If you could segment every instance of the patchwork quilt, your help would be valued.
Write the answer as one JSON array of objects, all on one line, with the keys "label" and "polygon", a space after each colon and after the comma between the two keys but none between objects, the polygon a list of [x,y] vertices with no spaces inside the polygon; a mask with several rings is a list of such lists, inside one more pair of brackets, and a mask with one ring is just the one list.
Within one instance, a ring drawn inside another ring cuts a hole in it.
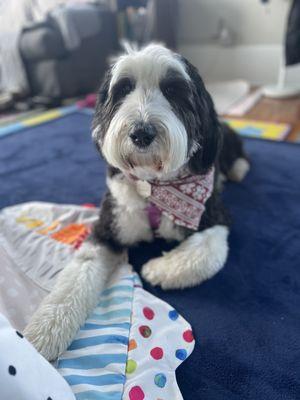
[{"label": "patchwork quilt", "polygon": [[[140,279],[129,264],[124,264],[114,273],[103,292],[99,296],[99,303],[79,331],[68,349],[55,364],[56,370],[42,358],[20,333],[44,296],[50,291],[59,272],[74,255],[75,251],[89,235],[92,224],[97,217],[98,210],[90,205],[78,206],[33,202],[6,208],[0,214],[0,254],[3,264],[3,273],[0,285],[0,367],[0,386],[5,394],[6,398],[54,400],[68,399],[87,400],[142,400],[183,399],[176,381],[175,370],[192,353],[195,343],[191,327],[177,311],[166,303],[143,289]],[[28,378],[33,368],[35,372],[28,385]],[[19,330],[13,329],[8,320]]]}]

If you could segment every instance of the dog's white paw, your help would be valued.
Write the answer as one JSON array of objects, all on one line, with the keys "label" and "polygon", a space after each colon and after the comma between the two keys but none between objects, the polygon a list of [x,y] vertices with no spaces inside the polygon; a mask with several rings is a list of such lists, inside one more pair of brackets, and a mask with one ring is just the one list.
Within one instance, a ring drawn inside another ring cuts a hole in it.
[{"label": "dog's white paw", "polygon": [[212,277],[223,267],[226,261],[228,250],[227,238],[228,234],[228,229],[224,226],[215,226],[202,232],[197,232],[188,238],[174,249],[166,253],[162,256],[149,261],[142,267],[142,275],[144,279],[153,285],[159,285],[164,289],[181,289],[195,286]]},{"label": "dog's white paw", "polygon": [[238,158],[234,163],[228,173],[228,178],[233,181],[236,182],[241,182],[245,177],[249,171],[250,170],[250,166],[249,161],[244,158]]},{"label": "dog's white paw", "polygon": [[37,351],[49,361],[55,360],[66,350],[73,338],[76,332],[76,328],[72,322],[72,318],[64,308],[59,305],[50,304],[40,307],[34,315],[32,319],[25,329],[24,334],[31,344],[35,347]]},{"label": "dog's white paw", "polygon": [[148,261],[142,268],[141,274],[143,278],[154,286],[159,285],[163,286],[162,285],[166,278],[165,263],[164,256],[161,257],[155,258]]},{"label": "dog's white paw", "polygon": [[164,254],[164,256],[153,259],[149,261],[143,266],[142,271],[142,275],[145,280],[150,283],[154,286],[161,286],[161,288],[165,290],[178,289],[182,289],[186,287],[193,286],[200,283],[194,280],[192,284],[189,283],[184,272],[184,262],[182,265],[180,257],[176,261],[175,254],[171,252]]},{"label": "dog's white paw", "polygon": [[172,289],[181,289],[190,286],[187,282],[183,271],[184,269],[184,261],[182,265],[181,257],[177,257],[176,251],[172,250],[174,251],[164,253],[164,255],[160,257],[149,260],[142,268],[142,274],[143,278],[154,286],[161,286],[161,288],[165,290]]}]

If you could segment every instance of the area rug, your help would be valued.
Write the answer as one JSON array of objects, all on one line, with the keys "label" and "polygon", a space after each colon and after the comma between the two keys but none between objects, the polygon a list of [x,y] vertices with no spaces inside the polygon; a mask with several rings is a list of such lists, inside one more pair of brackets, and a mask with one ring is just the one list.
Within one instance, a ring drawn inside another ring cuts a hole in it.
[{"label": "area rug", "polygon": [[[170,304],[193,326],[196,342],[195,350],[183,366],[178,369],[177,380],[185,400],[250,400],[254,399],[293,400],[299,397],[300,389],[300,322],[299,315],[300,293],[300,173],[300,145],[252,139],[246,139],[245,145],[252,164],[250,173],[241,184],[227,184],[224,193],[224,200],[232,215],[229,259],[224,269],[212,279],[197,287],[180,291],[163,291],[144,282],[144,289]],[[38,126],[26,128],[26,134],[11,134],[0,139],[0,207],[33,200],[72,204],[99,203],[105,190],[105,165],[95,150],[90,137],[91,115],[76,112]],[[130,260],[138,272],[144,262],[170,248],[175,244],[158,241],[153,244],[142,244],[130,252]]]},{"label": "area rug", "polygon": [[70,114],[77,113],[83,113],[92,114],[93,112],[91,109],[82,107],[78,104],[72,105],[56,108],[45,111],[46,110],[33,111],[18,114],[11,116],[11,119],[3,118],[2,122],[0,118],[0,137],[6,136],[10,134],[18,133],[26,131],[26,128],[31,127],[37,126],[54,120]]},{"label": "area rug", "polygon": [[242,136],[249,137],[264,139],[269,140],[281,141],[286,139],[292,128],[290,124],[262,121],[253,120],[245,119],[239,119],[234,118],[230,119],[225,120],[228,124]]}]

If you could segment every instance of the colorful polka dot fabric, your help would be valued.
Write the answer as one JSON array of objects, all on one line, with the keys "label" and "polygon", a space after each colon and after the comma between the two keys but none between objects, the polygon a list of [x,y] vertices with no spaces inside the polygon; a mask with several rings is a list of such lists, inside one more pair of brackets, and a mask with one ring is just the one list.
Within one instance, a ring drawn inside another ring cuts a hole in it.
[{"label": "colorful polka dot fabric", "polygon": [[135,275],[135,288],[133,300],[132,321],[130,332],[126,373],[126,381],[122,400],[156,400],[160,399],[169,400],[177,400],[182,399],[176,380],[175,371],[178,366],[190,355],[194,347],[194,338],[190,325],[169,305],[146,291],[141,287],[137,275]]}]

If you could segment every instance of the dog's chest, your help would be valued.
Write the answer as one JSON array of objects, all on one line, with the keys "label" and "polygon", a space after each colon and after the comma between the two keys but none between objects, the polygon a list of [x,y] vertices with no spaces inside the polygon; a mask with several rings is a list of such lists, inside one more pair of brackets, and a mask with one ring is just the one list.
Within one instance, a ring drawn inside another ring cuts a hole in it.
[{"label": "dog's chest", "polygon": [[156,237],[160,237],[169,240],[176,240],[180,241],[184,239],[186,235],[186,229],[174,224],[174,222],[164,215],[159,215],[159,221],[155,221],[155,212],[149,203],[145,198],[147,195],[147,183],[138,183],[138,185],[125,179],[120,174],[111,178],[108,178],[107,183],[115,202],[113,210],[114,222],[118,238],[124,245],[131,245],[140,241],[152,241]]}]

